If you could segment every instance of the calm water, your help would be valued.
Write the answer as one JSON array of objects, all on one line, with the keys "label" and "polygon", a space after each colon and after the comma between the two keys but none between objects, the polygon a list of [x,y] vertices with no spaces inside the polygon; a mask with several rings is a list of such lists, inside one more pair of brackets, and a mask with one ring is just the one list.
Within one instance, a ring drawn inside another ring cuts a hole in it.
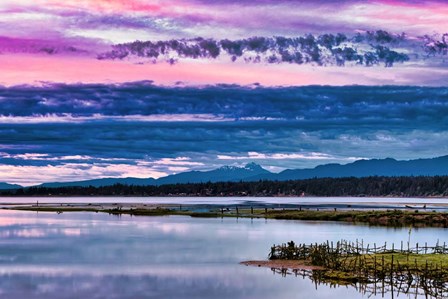
[{"label": "calm water", "polygon": [[[354,288],[320,286],[316,289],[312,281],[292,276],[282,277],[265,268],[248,267],[239,265],[240,260],[265,259],[272,243],[281,243],[291,240],[298,242],[320,242],[332,240],[364,238],[364,242],[375,243],[408,241],[408,229],[397,229],[349,225],[351,224],[248,219],[204,219],[175,216],[165,217],[147,217],[115,216],[98,213],[60,213],[0,211],[0,297],[5,298],[233,298],[363,298]],[[448,234],[444,229],[425,228],[412,230],[411,241],[416,242],[434,244],[438,239],[446,241]]]},{"label": "calm water", "polygon": [[18,203],[19,204],[34,204],[38,201],[40,204],[47,203],[76,203],[80,204],[85,203],[133,203],[156,204],[202,204],[213,205],[256,204],[280,204],[311,205],[317,204],[324,205],[338,205],[345,204],[365,206],[370,206],[380,204],[386,207],[399,207],[408,204],[421,206],[426,203],[429,208],[448,207],[448,198],[405,198],[363,197],[0,197],[0,204]]}]

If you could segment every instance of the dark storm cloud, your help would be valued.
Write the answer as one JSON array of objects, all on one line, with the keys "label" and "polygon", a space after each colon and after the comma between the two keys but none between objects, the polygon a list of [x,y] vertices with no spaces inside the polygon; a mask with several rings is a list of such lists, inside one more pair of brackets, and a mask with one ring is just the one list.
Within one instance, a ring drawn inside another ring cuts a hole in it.
[{"label": "dark storm cloud", "polygon": [[283,121],[284,125],[295,124],[319,128],[320,124],[334,123],[349,126],[378,121],[378,125],[396,123],[406,125],[415,124],[419,126],[428,126],[436,127],[445,125],[448,113],[448,88],[382,86],[384,87],[362,86],[330,87],[326,86],[291,87],[275,87],[271,88],[251,86],[219,85],[196,87],[166,87],[153,85],[149,81],[115,85],[91,84],[72,85],[58,84],[49,84],[43,87],[21,86],[0,89],[0,113],[3,117],[2,123],[8,122],[8,117],[25,117],[39,121],[39,116],[51,115],[55,117],[69,115],[73,118],[84,117],[81,121],[108,121],[107,116],[124,118],[120,120],[139,121],[139,119],[125,118],[135,116],[156,116],[160,115],[177,117],[184,115],[214,115],[219,117],[211,121],[229,120],[242,121],[256,121],[257,125],[271,121]]},{"label": "dark storm cloud", "polygon": [[285,37],[279,36],[270,38],[262,37],[253,37],[237,40],[231,40],[227,39],[219,40],[199,38],[162,41],[137,41],[129,43],[115,45],[112,51],[99,55],[97,59],[122,59],[130,57],[137,57],[149,59],[156,61],[162,59],[172,63],[182,58],[205,59],[215,59],[224,54],[228,55],[232,61],[241,59],[247,62],[258,63],[262,62],[269,63],[281,63],[331,65],[343,66],[347,63],[369,66],[380,64],[390,68],[396,63],[400,63],[410,60],[408,54],[392,49],[397,46],[409,48],[414,52],[416,46],[408,41],[405,35],[396,35],[382,30],[359,33],[350,37],[342,33],[317,35],[310,34],[299,37]]},{"label": "dark storm cloud", "polygon": [[[118,85],[48,85],[44,87],[20,87],[4,88],[0,89],[0,128],[3,157],[0,162],[11,165],[54,165],[73,162],[84,163],[102,163],[104,159],[111,159],[107,163],[133,164],[135,160],[147,157],[158,159],[166,157],[195,156],[209,157],[221,153],[246,153],[252,151],[263,153],[307,152],[325,152],[356,156],[357,151],[374,156],[379,149],[387,156],[393,156],[398,147],[414,152],[427,152],[434,146],[444,152],[448,138],[448,88],[408,87],[385,86],[381,87],[355,86],[337,87],[321,86],[273,88],[224,85],[197,87],[161,87],[145,82]],[[204,114],[220,116],[205,122],[186,119],[182,121],[144,121],[137,119],[126,120],[126,116],[145,115],[161,115],[179,117],[183,115],[200,115]],[[21,155],[30,152],[47,156],[24,159]],[[72,117],[65,122],[57,122],[57,118],[64,118],[68,113]],[[41,121],[43,115],[52,115],[53,121]],[[85,117],[80,121],[72,121],[80,116]]]},{"label": "dark storm cloud", "polygon": [[[405,158],[411,154],[418,158],[419,154],[433,156],[446,154],[448,138],[446,130],[424,127],[417,129],[415,124],[406,126],[395,124],[365,123],[355,128],[351,124],[340,125],[341,121],[318,126],[308,126],[290,122],[282,123],[277,122],[267,123],[242,122],[237,124],[182,124],[177,126],[165,124],[153,125],[139,123],[123,124],[97,124],[29,125],[11,125],[17,128],[17,134],[5,136],[4,144],[13,144],[16,150],[6,150],[9,154],[18,155],[31,152],[20,147],[33,145],[33,153],[40,153],[48,155],[48,159],[24,159],[19,156],[9,159],[1,159],[0,162],[11,165],[32,165],[36,166],[78,163],[81,168],[95,163],[120,164],[134,165],[136,160],[184,157],[189,157],[196,161],[212,160],[219,154],[258,152],[267,154],[299,152],[314,152],[351,157],[379,157],[377,156]],[[63,157],[69,155],[92,157],[87,159],[54,160],[54,157]]]}]

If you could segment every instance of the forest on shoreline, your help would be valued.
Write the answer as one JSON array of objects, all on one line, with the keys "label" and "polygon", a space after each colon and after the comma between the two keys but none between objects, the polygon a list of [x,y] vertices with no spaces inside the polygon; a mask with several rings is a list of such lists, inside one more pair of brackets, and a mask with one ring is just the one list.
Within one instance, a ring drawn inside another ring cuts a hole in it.
[{"label": "forest on shoreline", "polygon": [[359,178],[354,177],[338,178],[320,178],[286,181],[268,181],[262,180],[254,182],[231,182],[178,184],[154,186],[142,186],[118,184],[99,187],[60,187],[52,188],[36,186],[14,190],[4,190],[0,191],[0,196],[149,196],[256,196],[318,196],[327,197],[350,196],[369,196],[420,197],[441,197],[448,196],[448,176],[387,177],[374,176]]}]

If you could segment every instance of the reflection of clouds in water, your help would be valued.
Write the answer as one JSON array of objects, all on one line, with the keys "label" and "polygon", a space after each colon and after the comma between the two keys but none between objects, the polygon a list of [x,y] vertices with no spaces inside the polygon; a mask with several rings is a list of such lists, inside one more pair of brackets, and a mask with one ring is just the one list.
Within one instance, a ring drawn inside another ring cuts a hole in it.
[{"label": "reflection of clouds in water", "polygon": [[15,225],[22,225],[35,223],[35,220],[33,219],[20,218],[0,217],[0,227],[5,227]]},{"label": "reflection of clouds in water", "polygon": [[22,229],[24,230],[19,230],[14,232],[15,236],[19,237],[30,238],[34,238],[43,237],[49,235],[51,232],[52,231],[54,232],[55,230],[34,229],[33,229]]},{"label": "reflection of clouds in water", "polygon": [[[50,230],[42,229],[33,228],[29,229],[14,229],[4,230],[0,232],[0,236],[3,238],[15,237],[24,238],[36,238],[43,237],[47,236],[51,234]],[[52,229],[53,233],[57,231]]]},{"label": "reflection of clouds in water", "polygon": [[36,286],[37,292],[40,293],[44,294],[53,293],[58,290],[58,283],[56,282],[45,282],[47,283],[42,283]]},{"label": "reflection of clouds in water", "polygon": [[165,234],[174,234],[172,233],[178,234],[182,234],[182,235],[190,232],[190,225],[181,223],[157,223],[150,226],[153,228]]},{"label": "reflection of clouds in water", "polygon": [[[135,221],[130,221],[130,219],[120,219],[119,223],[115,222],[111,222],[108,226],[112,226],[126,228],[136,229],[145,232],[159,232],[163,234],[167,234],[184,235],[191,232],[192,226],[194,226],[194,223],[185,223],[173,221],[175,219],[172,217],[134,217]],[[137,221],[139,220],[147,220],[145,221]]]},{"label": "reflection of clouds in water", "polygon": [[[220,237],[227,238],[240,238],[238,235],[244,234],[245,239],[252,241],[260,241],[265,239],[271,235],[272,235],[270,227],[275,227],[277,223],[270,220],[268,221],[273,222],[265,230],[265,221],[267,220],[261,219],[256,219],[254,224],[253,220],[246,219],[242,219],[236,228],[237,232],[234,231],[227,228],[228,224],[224,224],[218,229],[214,232]],[[283,234],[282,230],[278,230],[280,231],[276,231],[276,234]]]},{"label": "reflection of clouds in water", "polygon": [[188,265],[152,265],[149,267],[146,265],[134,265],[131,267],[116,266],[111,264],[105,265],[99,265],[95,267],[86,267],[83,265],[62,265],[42,266],[20,265],[16,266],[12,265],[6,265],[0,268],[0,275],[5,275],[28,274],[34,276],[66,277],[75,276],[84,276],[100,277],[109,275],[138,276],[157,276],[165,278],[189,278],[194,277],[205,278],[214,275],[220,275],[224,276],[230,270],[233,272],[243,272],[244,267],[237,263],[230,265],[221,265],[216,270],[208,265],[201,266],[196,264]]},{"label": "reflection of clouds in water", "polygon": [[80,236],[82,233],[81,229],[77,228],[65,228],[67,229],[63,229],[60,231],[64,234],[62,235],[69,236]]},{"label": "reflection of clouds in water", "polygon": [[[93,293],[98,298],[258,298],[325,298],[332,297],[359,298],[358,292],[351,295],[350,290],[333,290],[325,288],[315,291],[309,281],[303,282],[293,277],[284,279],[272,275],[269,269],[251,268],[237,264],[242,260],[266,258],[271,245],[293,240],[306,243],[329,240],[352,239],[363,236],[366,242],[399,240],[408,238],[408,228],[394,230],[379,227],[355,226],[350,224],[284,221],[257,219],[225,219],[178,217],[117,217],[105,214],[85,213],[64,213],[60,215],[41,213],[22,213],[17,215],[18,223],[26,218],[33,223],[16,224],[0,227],[0,246],[0,297],[11,298],[91,298]],[[411,233],[413,240],[420,242],[424,240],[430,241],[445,234],[442,229],[422,229]],[[10,214],[0,212],[0,218],[12,218]]]},{"label": "reflection of clouds in water", "polygon": [[259,230],[255,231],[249,231],[247,235],[248,235],[248,240],[258,240],[262,239],[266,236],[266,232],[264,231]]},{"label": "reflection of clouds in water", "polygon": [[27,228],[21,229],[13,228],[9,229],[4,227],[0,233],[0,237],[5,238],[17,237],[20,238],[39,238],[51,236],[55,236],[59,235],[72,237],[79,236],[84,233],[81,229],[77,228],[52,228],[48,229],[44,228]]},{"label": "reflection of clouds in water", "polygon": [[[141,271],[130,272],[126,269],[85,269],[78,271],[62,267],[58,268],[36,267],[30,271],[9,271],[4,269],[0,269],[0,287],[3,296],[10,298],[14,294],[16,298],[92,298],[94,293],[94,298],[237,298],[291,298],[312,293],[314,286],[307,281],[301,281],[297,279],[286,279],[274,276],[266,269],[250,268],[236,264],[231,266],[215,265],[209,265],[202,267],[191,266],[147,268],[141,267]],[[344,292],[332,290],[335,296],[341,296]],[[329,295],[324,289],[321,295]]]}]

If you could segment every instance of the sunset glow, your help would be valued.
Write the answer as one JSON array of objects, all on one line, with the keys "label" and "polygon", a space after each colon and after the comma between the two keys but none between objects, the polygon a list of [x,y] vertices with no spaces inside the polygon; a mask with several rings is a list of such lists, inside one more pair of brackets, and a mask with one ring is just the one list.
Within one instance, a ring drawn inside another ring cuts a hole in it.
[{"label": "sunset glow", "polygon": [[447,106],[448,5],[446,1],[356,0],[279,1],[189,0],[150,1],[136,0],[35,0],[5,1],[0,2],[0,133],[0,181],[30,185],[51,181],[66,181],[110,177],[158,177],[191,170],[205,170],[227,165],[240,165],[255,160],[265,167],[279,171],[286,168],[311,167],[324,163],[348,163],[357,159],[390,157],[406,159],[444,155],[448,151]]}]

